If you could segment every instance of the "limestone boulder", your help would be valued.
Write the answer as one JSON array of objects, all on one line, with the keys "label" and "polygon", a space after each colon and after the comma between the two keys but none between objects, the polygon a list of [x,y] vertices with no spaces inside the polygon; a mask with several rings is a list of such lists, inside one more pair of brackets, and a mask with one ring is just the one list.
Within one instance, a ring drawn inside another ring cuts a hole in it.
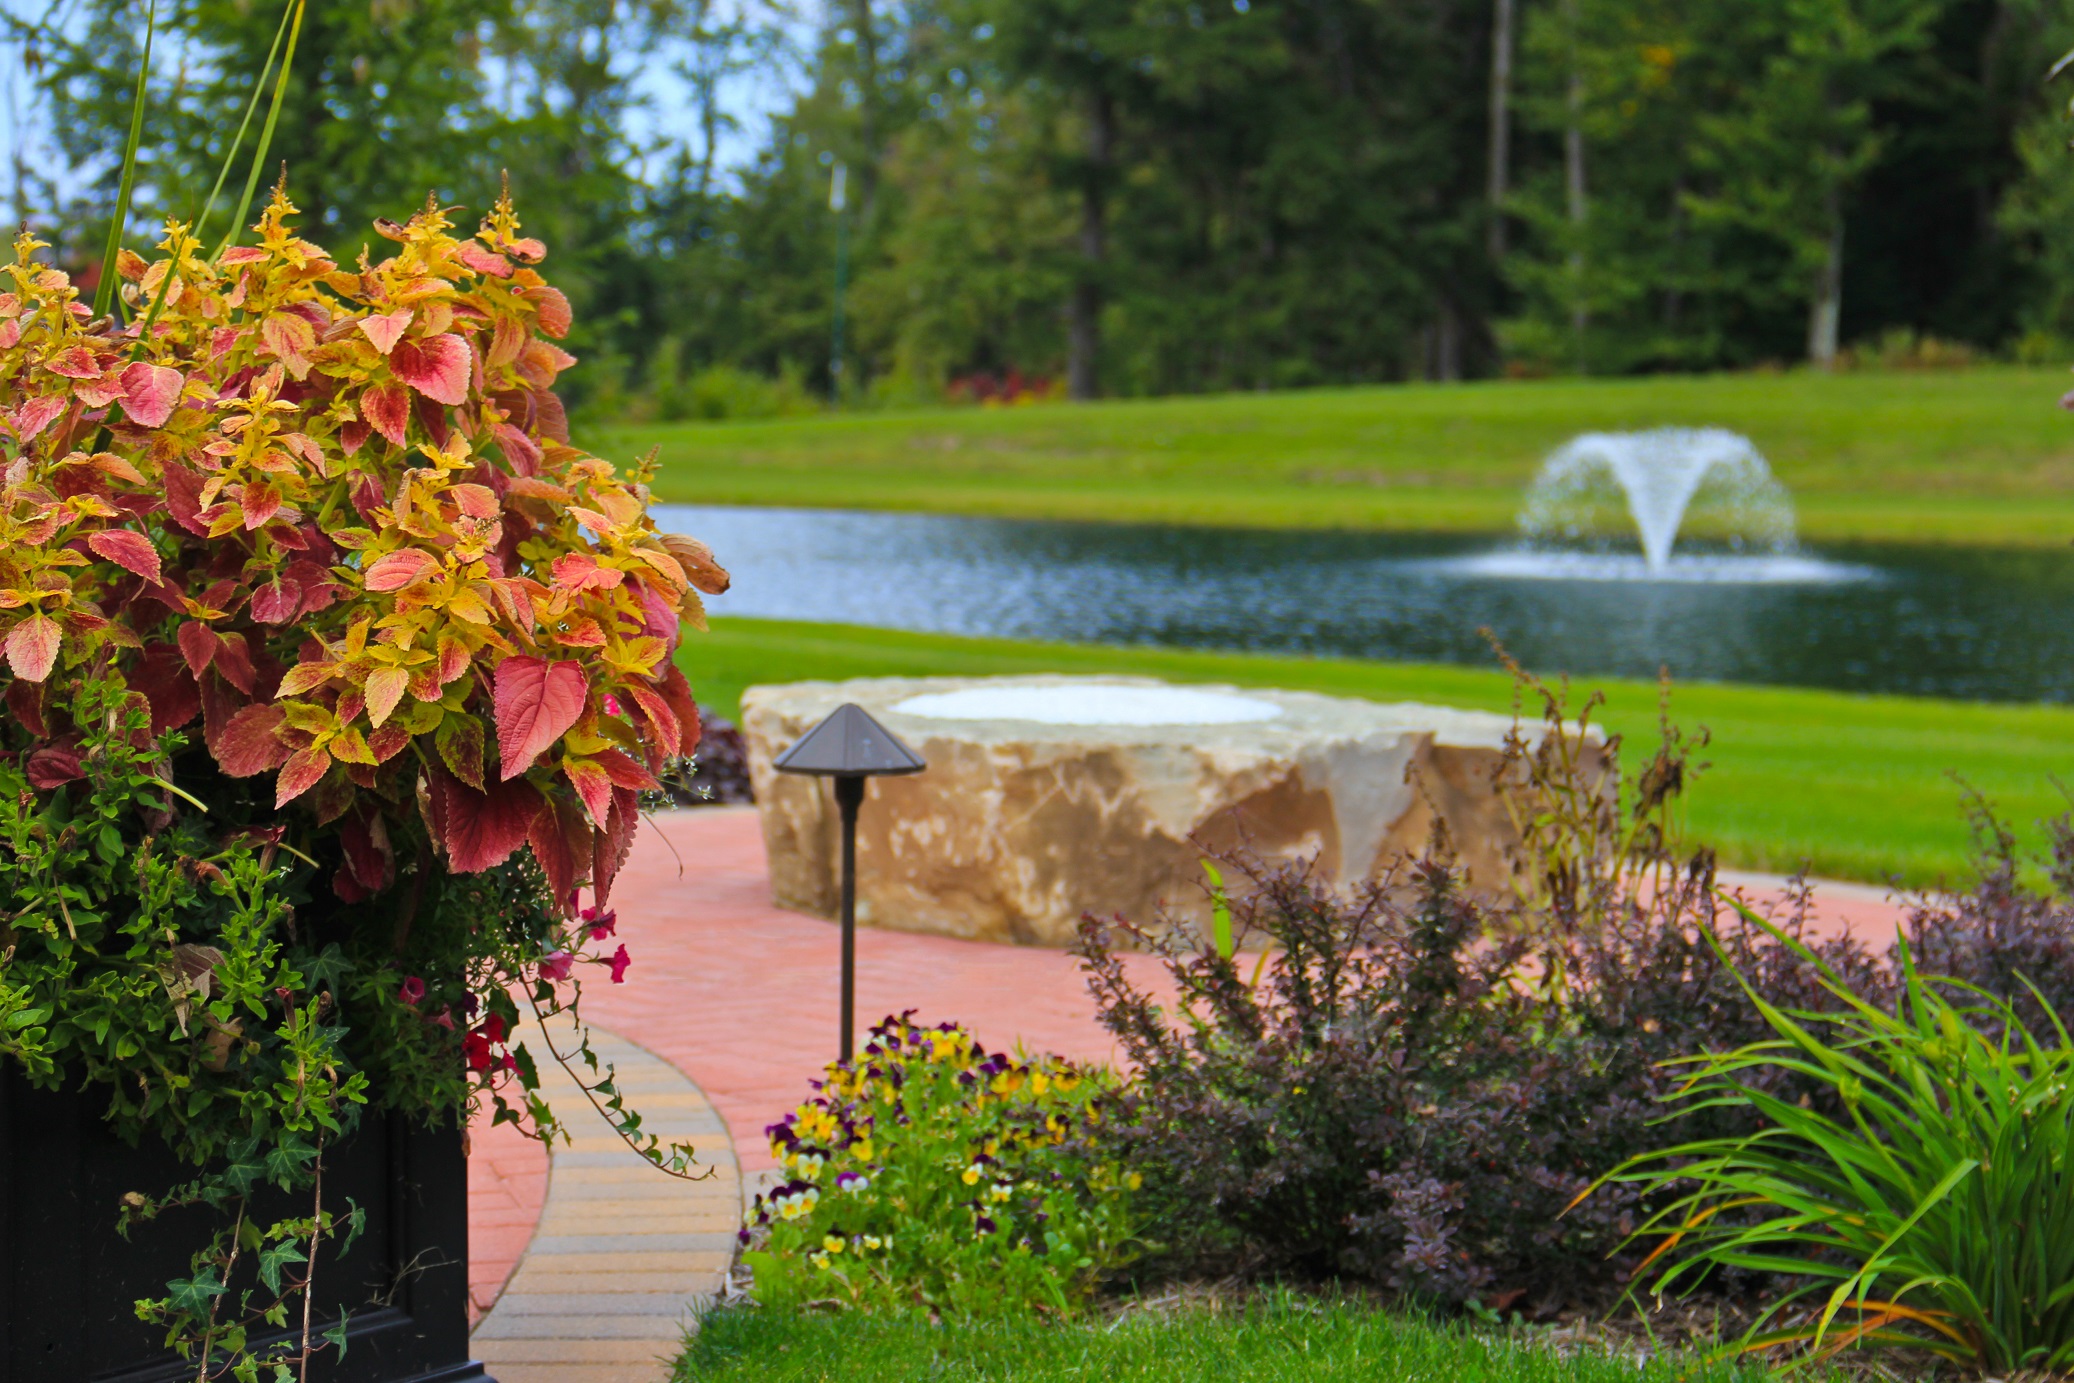
[{"label": "limestone boulder", "polygon": [[858,917],[864,925],[1047,946],[1067,945],[1083,911],[1152,923],[1159,912],[1200,918],[1207,910],[1201,862],[1206,853],[1241,843],[1266,857],[1314,857],[1326,878],[1347,884],[1376,876],[1405,853],[1423,851],[1442,822],[1474,882],[1500,883],[1511,821],[1493,783],[1510,723],[1505,717],[1422,705],[1379,703],[1296,692],[1169,686],[1147,678],[1028,677],[995,679],[877,679],[755,687],[744,694],[742,727],[778,905],[831,917],[839,905],[839,821],[828,781],[774,772],[772,759],[841,703],[858,703],[928,760],[925,773],[870,781],[860,823]]}]

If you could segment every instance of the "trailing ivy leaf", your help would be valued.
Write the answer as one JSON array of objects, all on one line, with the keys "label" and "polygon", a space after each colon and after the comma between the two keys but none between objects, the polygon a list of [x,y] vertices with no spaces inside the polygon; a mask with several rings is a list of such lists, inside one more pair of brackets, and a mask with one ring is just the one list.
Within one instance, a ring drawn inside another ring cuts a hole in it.
[{"label": "trailing ivy leaf", "polygon": [[281,1274],[284,1266],[305,1264],[308,1259],[295,1240],[289,1240],[265,1249],[261,1252],[258,1271],[260,1279],[270,1292],[278,1294],[281,1289]]},{"label": "trailing ivy leaf", "polygon": [[211,1303],[226,1293],[227,1288],[213,1268],[204,1268],[191,1278],[170,1280],[167,1284],[170,1294],[167,1300],[173,1310],[196,1315],[206,1315],[211,1308]]}]

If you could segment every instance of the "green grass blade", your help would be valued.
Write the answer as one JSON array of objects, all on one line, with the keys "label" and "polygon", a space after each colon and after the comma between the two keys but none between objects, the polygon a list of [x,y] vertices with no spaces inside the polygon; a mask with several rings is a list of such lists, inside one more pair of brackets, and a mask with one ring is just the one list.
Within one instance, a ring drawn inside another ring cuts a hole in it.
[{"label": "green grass blade", "polygon": [[149,76],[155,39],[156,0],[148,0],[146,38],[136,80],[129,131],[119,181],[118,190],[91,312],[97,318],[109,312],[115,300],[116,271],[123,231],[131,205],[142,135]]},{"label": "green grass blade", "polygon": [[218,257],[235,243],[245,227],[261,171],[266,161],[277,126],[305,12],[306,0],[294,0],[292,21],[286,51],[282,59],[268,113],[237,210],[223,239],[216,248],[213,257]]},{"label": "green grass blade", "polygon": [[[252,118],[264,93],[292,21],[300,12],[300,3],[284,5],[283,14],[266,59],[233,138],[226,152],[211,190],[194,222],[193,232],[198,239],[203,237],[207,223],[241,148]],[[237,225],[248,209],[252,189],[249,183],[246,190],[247,204],[232,225]]]}]

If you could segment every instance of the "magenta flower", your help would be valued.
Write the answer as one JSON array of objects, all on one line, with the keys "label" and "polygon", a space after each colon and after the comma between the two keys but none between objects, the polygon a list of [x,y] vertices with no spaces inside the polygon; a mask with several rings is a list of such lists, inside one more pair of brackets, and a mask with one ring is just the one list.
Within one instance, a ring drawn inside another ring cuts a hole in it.
[{"label": "magenta flower", "polygon": [[624,983],[625,973],[632,961],[625,945],[621,944],[608,962],[611,972],[611,979],[614,984]]},{"label": "magenta flower", "polygon": [[614,935],[616,928],[616,910],[601,911],[595,907],[583,910],[582,918],[589,930],[590,938],[594,941],[601,940]]},{"label": "magenta flower", "polygon": [[560,982],[567,979],[570,975],[574,961],[573,955],[564,951],[557,951],[541,961],[538,968],[540,977],[551,982]]},{"label": "magenta flower", "polygon": [[623,715],[622,707],[615,695],[608,693],[604,699],[604,709],[608,715],[616,717]]},{"label": "magenta flower", "polygon": [[403,982],[399,991],[399,1001],[408,1006],[415,1006],[425,998],[426,987],[421,977],[409,976]]}]

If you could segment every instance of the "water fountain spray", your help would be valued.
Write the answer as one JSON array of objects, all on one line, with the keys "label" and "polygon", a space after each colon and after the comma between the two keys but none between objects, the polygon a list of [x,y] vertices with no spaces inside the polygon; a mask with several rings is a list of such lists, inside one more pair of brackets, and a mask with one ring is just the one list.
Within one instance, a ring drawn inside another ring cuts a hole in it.
[{"label": "water fountain spray", "polygon": [[1618,535],[1618,508],[1624,506],[1651,575],[1668,569],[1674,544],[1696,502],[1706,511],[1707,529],[1735,549],[1786,553],[1797,545],[1792,501],[1750,440],[1725,429],[1666,428],[1632,433],[1589,433],[1578,436],[1546,458],[1521,512],[1521,529],[1531,542],[1608,540]]}]

